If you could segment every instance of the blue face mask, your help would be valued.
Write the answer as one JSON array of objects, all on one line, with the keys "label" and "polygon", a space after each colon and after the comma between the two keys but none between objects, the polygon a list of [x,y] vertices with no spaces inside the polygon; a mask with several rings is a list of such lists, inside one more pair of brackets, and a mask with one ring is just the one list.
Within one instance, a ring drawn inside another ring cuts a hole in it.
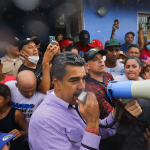
[{"label": "blue face mask", "polygon": [[147,45],[146,48],[149,52],[150,50],[150,45]]}]

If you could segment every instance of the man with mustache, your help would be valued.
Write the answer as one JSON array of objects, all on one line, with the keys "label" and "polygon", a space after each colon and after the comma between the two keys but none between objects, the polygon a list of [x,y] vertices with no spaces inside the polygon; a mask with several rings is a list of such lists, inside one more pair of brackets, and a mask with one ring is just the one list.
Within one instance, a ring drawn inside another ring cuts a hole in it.
[{"label": "man with mustache", "polygon": [[[84,105],[77,99],[82,90],[85,90],[85,79],[86,81],[85,63],[83,58],[76,54],[71,52],[65,52],[58,55],[56,55],[52,61],[52,68],[51,72],[53,80],[54,86],[54,90],[48,91],[46,98],[36,110],[31,118],[29,128],[29,142],[31,150],[52,150],[56,149],[61,150],[93,150],[98,149],[101,138],[104,139],[115,134],[118,126],[118,122],[111,128],[99,129],[99,122],[104,125],[109,124],[114,120],[113,116],[116,114],[115,110],[111,113],[103,120],[99,120],[100,116],[99,110],[99,106],[96,98],[94,94],[89,91],[87,95],[86,104]],[[138,105],[134,105],[134,110],[135,108],[138,116],[141,112],[141,109]],[[123,111],[119,111],[119,119],[121,116]],[[128,108],[129,104],[124,107]],[[79,110],[77,109],[79,105]]]},{"label": "man with mustache", "polygon": [[107,51],[105,63],[105,72],[106,72],[110,73],[113,77],[121,75],[124,75],[125,73],[124,69],[124,65],[119,61],[118,60],[120,51],[120,47],[122,46],[118,40],[112,39],[113,40],[106,41],[105,46],[105,50]]}]

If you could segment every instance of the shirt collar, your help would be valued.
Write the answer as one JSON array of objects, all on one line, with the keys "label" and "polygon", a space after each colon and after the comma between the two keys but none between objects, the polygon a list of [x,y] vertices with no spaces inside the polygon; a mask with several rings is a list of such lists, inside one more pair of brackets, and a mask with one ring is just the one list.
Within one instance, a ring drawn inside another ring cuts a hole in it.
[{"label": "shirt collar", "polygon": [[[90,74],[88,74],[86,80],[88,82],[93,82],[97,84],[102,83],[98,81],[93,78],[90,77]],[[104,81],[105,74],[103,72],[103,83]]]},{"label": "shirt collar", "polygon": [[[11,61],[13,60],[9,58],[8,55],[5,55],[5,60],[7,60]],[[20,56],[15,60],[17,61],[18,60],[22,60],[23,62],[24,58],[21,56]]]},{"label": "shirt collar", "polygon": [[51,100],[52,101],[57,104],[67,109],[68,109],[69,105],[70,104],[65,101],[50,93],[54,92],[54,90],[51,90],[47,92],[47,95]]}]

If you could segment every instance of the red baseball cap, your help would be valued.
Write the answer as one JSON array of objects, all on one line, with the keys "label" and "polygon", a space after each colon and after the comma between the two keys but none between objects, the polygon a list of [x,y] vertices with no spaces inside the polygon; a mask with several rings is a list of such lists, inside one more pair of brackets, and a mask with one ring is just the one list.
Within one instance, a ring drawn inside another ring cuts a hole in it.
[{"label": "red baseball cap", "polygon": [[62,49],[68,46],[72,43],[72,41],[66,40],[65,40],[61,42],[60,45],[60,49]]},{"label": "red baseball cap", "polygon": [[102,49],[103,49],[103,45],[102,42],[96,39],[92,40],[92,41],[89,45],[88,43],[89,46],[95,48],[93,47],[98,47]]}]

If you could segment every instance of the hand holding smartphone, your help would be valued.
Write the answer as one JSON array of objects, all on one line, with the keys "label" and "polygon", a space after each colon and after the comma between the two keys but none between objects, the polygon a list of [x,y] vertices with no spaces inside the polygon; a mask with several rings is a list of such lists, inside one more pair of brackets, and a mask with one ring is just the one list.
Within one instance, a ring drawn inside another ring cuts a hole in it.
[{"label": "hand holding smartphone", "polygon": [[55,36],[49,36],[49,43],[53,45],[57,45],[56,44],[52,42],[55,41]]},{"label": "hand holding smartphone", "polygon": [[119,19],[115,19],[114,22],[114,24],[119,24]]},{"label": "hand holding smartphone", "polygon": [[119,19],[115,19],[114,22],[113,26],[113,30],[114,32],[119,29]]}]

